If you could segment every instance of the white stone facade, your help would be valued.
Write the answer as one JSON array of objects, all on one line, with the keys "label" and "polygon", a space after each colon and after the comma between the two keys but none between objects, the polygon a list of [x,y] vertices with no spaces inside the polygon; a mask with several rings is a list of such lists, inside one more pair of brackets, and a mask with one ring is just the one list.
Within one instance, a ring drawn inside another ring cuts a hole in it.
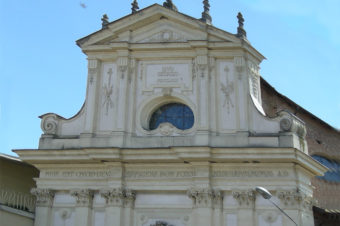
[{"label": "white stone facade", "polygon": [[[289,112],[281,111],[275,119],[266,117],[261,105],[261,98],[259,66],[264,57],[245,40],[195,19],[156,4],[107,25],[107,27],[76,42],[88,57],[88,80],[85,104],[76,116],[67,120],[55,114],[43,114],[41,125],[43,131],[38,150],[16,150],[22,159],[35,165],[40,171],[40,177],[36,179],[37,187],[33,193],[38,197],[35,226],[113,226],[152,226],[156,225],[189,226],[238,226],[293,225],[290,221],[269,203],[253,191],[256,186],[264,186],[274,194],[273,201],[283,208],[300,225],[313,225],[313,217],[311,207],[313,203],[310,179],[316,175],[320,175],[326,170],[307,155],[304,123]],[[183,130],[177,128],[170,123],[163,123],[153,130],[149,129],[150,118],[154,111],[167,103],[180,103],[190,107],[194,116],[194,123],[191,128]]]}]

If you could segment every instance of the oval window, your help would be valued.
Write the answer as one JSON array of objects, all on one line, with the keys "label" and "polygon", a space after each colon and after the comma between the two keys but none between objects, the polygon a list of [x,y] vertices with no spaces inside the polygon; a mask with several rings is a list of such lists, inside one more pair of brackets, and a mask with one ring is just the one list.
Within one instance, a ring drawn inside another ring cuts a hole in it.
[{"label": "oval window", "polygon": [[194,116],[192,110],[187,106],[183,104],[177,103],[171,103],[162,106],[155,111],[153,113],[150,119],[149,124],[149,129],[152,130],[156,129],[161,123],[165,123],[166,122],[170,123],[177,128],[181,130],[191,129],[194,123]]}]

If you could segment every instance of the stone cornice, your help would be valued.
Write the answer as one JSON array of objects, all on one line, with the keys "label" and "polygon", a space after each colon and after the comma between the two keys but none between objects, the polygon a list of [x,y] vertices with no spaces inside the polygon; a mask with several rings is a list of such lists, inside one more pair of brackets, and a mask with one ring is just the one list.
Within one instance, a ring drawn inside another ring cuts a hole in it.
[{"label": "stone cornice", "polygon": [[323,166],[301,151],[291,148],[222,148],[200,147],[171,147],[173,148],[151,149],[138,149],[100,148],[61,150],[14,150],[20,157],[24,161],[34,165],[39,164],[66,163],[99,163],[103,161],[114,162],[125,162],[130,163],[143,162],[147,163],[156,161],[160,163],[172,162],[173,163],[181,163],[184,161],[192,162],[199,161],[213,161],[219,163],[241,163],[245,161],[251,162],[254,161],[266,163],[295,163],[299,165],[314,174],[321,175],[328,170]]}]

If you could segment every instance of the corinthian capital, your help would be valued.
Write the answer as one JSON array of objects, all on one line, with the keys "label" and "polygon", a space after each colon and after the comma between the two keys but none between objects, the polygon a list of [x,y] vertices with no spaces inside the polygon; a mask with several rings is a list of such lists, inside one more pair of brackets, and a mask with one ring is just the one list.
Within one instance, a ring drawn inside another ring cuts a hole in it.
[{"label": "corinthian capital", "polygon": [[254,205],[255,201],[255,196],[256,198],[254,191],[251,190],[247,191],[243,191],[239,190],[241,191],[233,191],[232,194],[233,198],[236,199],[240,207],[241,206],[246,207],[250,207]]},{"label": "corinthian capital", "polygon": [[53,203],[54,195],[54,191],[47,189],[46,189],[35,188],[31,189],[31,195],[32,193],[35,197],[36,195],[36,206],[40,206],[40,207],[44,206],[47,207],[51,207]]},{"label": "corinthian capital", "polygon": [[221,206],[222,204],[223,196],[222,198],[222,193],[219,191],[215,191],[209,188],[192,188],[187,191],[187,195],[194,201],[194,207],[202,208],[203,207],[209,208],[213,207],[217,208]]},{"label": "corinthian capital", "polygon": [[123,206],[132,208],[134,204],[135,196],[135,192],[131,190],[122,188],[113,188],[115,189],[107,190],[101,190],[100,193],[102,197],[104,197],[108,206]]},{"label": "corinthian capital", "polygon": [[76,198],[76,202],[77,206],[83,207],[87,207],[91,206],[93,198],[94,192],[88,189],[80,189],[76,190],[72,190],[70,194]]}]

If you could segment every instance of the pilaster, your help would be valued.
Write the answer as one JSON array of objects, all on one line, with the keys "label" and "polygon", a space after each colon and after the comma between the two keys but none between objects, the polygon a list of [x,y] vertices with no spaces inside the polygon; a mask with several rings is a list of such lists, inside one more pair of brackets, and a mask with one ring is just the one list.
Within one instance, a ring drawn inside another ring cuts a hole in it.
[{"label": "pilaster", "polygon": [[91,214],[91,210],[93,198],[93,191],[86,189],[78,189],[80,190],[75,190],[71,191],[71,195],[75,197],[76,199],[75,218],[75,226],[90,226],[92,217]]},{"label": "pilaster", "polygon": [[52,207],[54,198],[54,191],[47,189],[33,188],[31,191],[32,194],[36,196],[36,204],[35,219],[34,226],[50,226],[51,220]]},{"label": "pilaster", "polygon": [[89,134],[93,133],[94,129],[94,125],[95,117],[96,111],[95,113],[97,98],[97,86],[100,82],[100,61],[96,59],[89,59],[88,62],[88,78],[87,87],[85,111],[84,131],[82,132],[85,134]]},{"label": "pilaster", "polygon": [[[255,206],[255,200],[256,196],[253,190],[246,190],[248,191],[241,190],[237,190],[232,192],[232,195],[234,199],[238,202],[238,225],[246,225],[250,226],[255,225],[255,218],[254,220],[255,212],[254,208]],[[249,223],[252,222],[251,224]]]},{"label": "pilaster", "polygon": [[[299,225],[305,226],[309,225],[313,225],[314,220],[313,217],[312,207],[314,203],[312,196],[307,195],[297,190],[280,190],[282,191],[277,191],[277,196],[280,200],[281,204],[281,208]],[[290,219],[284,218],[284,222],[288,225],[292,224],[291,223]]]},{"label": "pilaster", "polygon": [[115,188],[110,190],[104,190],[100,191],[101,196],[105,198],[106,202],[105,215],[105,226],[118,225],[116,226],[122,225],[127,226],[132,225],[132,211],[134,206],[135,194],[133,191],[127,189],[119,188]]}]

